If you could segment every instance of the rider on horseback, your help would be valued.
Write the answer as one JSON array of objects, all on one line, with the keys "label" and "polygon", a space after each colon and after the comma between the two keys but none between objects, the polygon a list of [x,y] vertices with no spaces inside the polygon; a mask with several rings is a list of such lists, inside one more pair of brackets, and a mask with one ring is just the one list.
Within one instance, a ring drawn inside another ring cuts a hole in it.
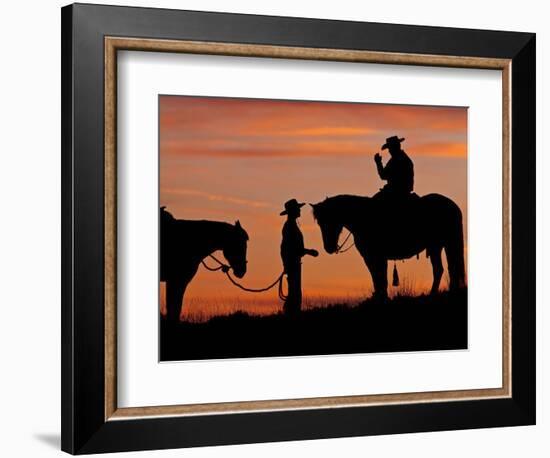
[{"label": "rider on horseback", "polygon": [[387,183],[376,196],[397,197],[407,197],[412,193],[414,185],[414,169],[412,160],[409,157],[401,148],[401,143],[406,139],[393,136],[386,139],[386,143],[380,148],[383,150],[388,148],[391,158],[384,167],[381,156],[378,152],[374,157],[378,173],[381,179],[387,181]]},{"label": "rider on horseback", "polygon": [[[393,246],[399,246],[403,244],[403,239],[400,229],[404,223],[411,220],[415,214],[416,206],[412,204],[419,198],[413,191],[414,183],[414,168],[412,160],[401,148],[401,143],[406,139],[396,136],[388,137],[381,149],[388,149],[391,157],[384,167],[381,156],[378,152],[374,157],[378,173],[381,179],[387,181],[385,185],[378,193],[373,196],[375,201],[380,203],[378,216],[384,222],[382,227],[388,239],[392,241]],[[393,285],[397,286],[399,282],[397,270],[394,262],[393,277]]]}]

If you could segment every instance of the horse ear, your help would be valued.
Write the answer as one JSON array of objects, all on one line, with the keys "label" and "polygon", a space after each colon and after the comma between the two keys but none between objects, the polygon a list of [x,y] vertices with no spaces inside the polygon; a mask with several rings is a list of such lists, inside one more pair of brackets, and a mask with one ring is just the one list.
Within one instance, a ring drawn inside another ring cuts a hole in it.
[{"label": "horse ear", "polygon": [[242,227],[239,220],[237,220],[235,224],[236,227],[242,229]]}]

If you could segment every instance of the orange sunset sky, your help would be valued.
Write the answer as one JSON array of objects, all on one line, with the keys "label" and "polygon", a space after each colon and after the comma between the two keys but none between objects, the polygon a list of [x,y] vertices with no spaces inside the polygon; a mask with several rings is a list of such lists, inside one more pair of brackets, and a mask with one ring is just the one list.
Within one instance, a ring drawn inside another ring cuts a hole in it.
[{"label": "orange sunset sky", "polygon": [[[463,210],[465,237],[467,233],[467,109],[462,107],[443,107],[348,103],[175,96],[160,96],[160,203],[178,219],[207,219],[234,223],[238,219],[251,237],[248,246],[248,271],[241,283],[254,288],[266,286],[278,276],[282,269],[279,253],[281,229],[285,219],[279,215],[285,201],[291,198],[314,203],[336,194],[372,195],[384,184],[377,175],[373,157],[388,136],[396,135],[407,138],[402,146],[415,164],[415,192],[422,195],[432,192],[443,194],[454,200]],[[321,234],[309,207],[303,207],[300,223],[307,247],[319,249],[319,258],[305,257],[303,261],[304,306],[330,303],[340,299],[358,300],[372,294],[372,282],[363,260],[354,249],[339,255],[328,255],[322,248]],[[184,302],[184,314],[198,319],[221,313],[243,310],[252,313],[271,313],[282,308],[276,289],[260,294],[245,293],[236,288],[219,272],[209,272],[201,267],[187,289]],[[431,266],[424,253],[420,257],[397,263],[402,287],[419,293],[427,291],[431,282]],[[390,157],[386,149],[382,154],[385,164]],[[400,288],[390,288],[390,294],[396,293]],[[445,271],[443,285],[447,285]]]}]

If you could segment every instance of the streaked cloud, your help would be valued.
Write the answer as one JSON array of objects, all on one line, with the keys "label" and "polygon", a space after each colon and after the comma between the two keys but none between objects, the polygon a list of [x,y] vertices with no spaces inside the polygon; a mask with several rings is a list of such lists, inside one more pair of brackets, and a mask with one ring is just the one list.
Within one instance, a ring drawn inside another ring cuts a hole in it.
[{"label": "streaked cloud", "polygon": [[378,151],[385,138],[394,134],[410,138],[417,145],[438,144],[434,147],[416,148],[415,153],[424,155],[453,156],[465,155],[465,149],[457,148],[458,143],[466,144],[467,110],[463,108],[352,103],[317,102],[196,97],[177,97],[163,96],[160,110],[161,150],[162,154],[184,157],[224,156],[229,157],[269,157],[345,155],[358,155]]},{"label": "streaked cloud", "polygon": [[206,199],[210,201],[215,201],[228,203],[250,207],[257,208],[263,208],[272,206],[269,203],[265,202],[241,198],[218,194],[214,194],[196,189],[176,188],[163,188],[162,192],[166,197],[175,196],[173,195],[183,196],[198,197]]}]

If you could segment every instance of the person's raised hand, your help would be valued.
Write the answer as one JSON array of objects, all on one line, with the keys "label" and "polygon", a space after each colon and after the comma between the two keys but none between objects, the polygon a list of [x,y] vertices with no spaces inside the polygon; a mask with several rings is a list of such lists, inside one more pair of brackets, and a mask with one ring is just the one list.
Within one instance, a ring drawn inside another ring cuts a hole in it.
[{"label": "person's raised hand", "polygon": [[382,162],[382,156],[378,153],[376,153],[374,157],[374,159],[377,164]]}]

